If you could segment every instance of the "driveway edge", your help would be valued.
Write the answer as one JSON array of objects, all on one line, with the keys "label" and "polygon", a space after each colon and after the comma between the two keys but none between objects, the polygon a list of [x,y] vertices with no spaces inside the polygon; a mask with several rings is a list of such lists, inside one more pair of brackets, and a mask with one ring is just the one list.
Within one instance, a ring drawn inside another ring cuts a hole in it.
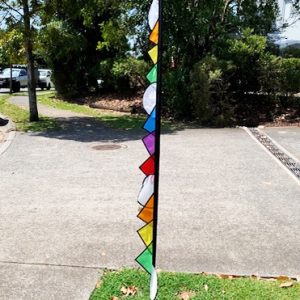
[{"label": "driveway edge", "polygon": [[0,117],[5,119],[9,119],[9,123],[0,130],[4,133],[5,137],[4,143],[0,144],[0,156],[6,152],[12,143],[16,135],[16,127],[14,123],[8,118],[5,116],[1,114],[0,113]]},{"label": "driveway edge", "polygon": [[[293,173],[291,169],[276,156],[270,150],[252,133],[250,129],[246,127],[242,127],[257,144],[261,146],[261,148],[265,150],[265,152],[269,154],[273,159],[279,165],[289,174],[291,178],[293,178],[296,183],[300,186],[300,182],[298,177]],[[296,162],[294,163],[298,164],[300,164],[299,163],[298,159],[297,159],[282,146],[277,142],[275,141],[264,132],[261,131],[260,128],[254,128],[261,134],[262,134],[271,141],[275,147],[291,160]]]}]

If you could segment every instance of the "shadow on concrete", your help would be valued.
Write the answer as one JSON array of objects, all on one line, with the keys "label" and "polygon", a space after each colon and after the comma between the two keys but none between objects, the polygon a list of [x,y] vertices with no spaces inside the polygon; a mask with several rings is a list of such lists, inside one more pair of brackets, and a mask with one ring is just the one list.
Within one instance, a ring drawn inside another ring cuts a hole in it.
[{"label": "shadow on concrete", "polygon": [[[56,118],[61,128],[60,130],[50,130],[45,132],[31,133],[32,136],[41,136],[49,138],[64,140],[69,140],[86,143],[95,142],[106,142],[115,143],[138,140],[142,139],[147,133],[144,129],[131,129],[129,130],[113,129],[107,126],[103,123],[93,117],[69,117],[67,118]],[[164,134],[170,134],[174,133],[179,130],[164,129],[162,132]],[[117,117],[116,120],[117,123]]]},{"label": "shadow on concrete", "polygon": [[99,121],[92,117],[71,117],[67,118],[58,118],[56,119],[61,127],[60,130],[50,131],[35,133],[32,135],[39,136],[43,136],[49,138],[64,140],[71,140],[79,142],[87,143],[94,142],[114,142],[114,143],[127,141],[130,140],[137,140],[142,137],[142,130],[132,130],[128,131],[124,130],[115,130],[108,127]]}]

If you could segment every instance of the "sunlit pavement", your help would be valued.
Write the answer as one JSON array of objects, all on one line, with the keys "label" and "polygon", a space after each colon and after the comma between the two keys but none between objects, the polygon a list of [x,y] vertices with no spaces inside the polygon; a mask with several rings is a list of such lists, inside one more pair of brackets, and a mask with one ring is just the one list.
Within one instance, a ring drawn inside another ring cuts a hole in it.
[{"label": "sunlit pavement", "polygon": [[268,134],[268,135],[282,146],[291,154],[297,158],[300,162],[300,127],[283,127],[275,128],[277,127],[271,128],[264,128],[263,131]]},{"label": "sunlit pavement", "polygon": [[[110,130],[79,118],[69,118],[76,130],[46,134],[18,134],[10,148],[0,158],[0,299],[87,299],[97,281],[98,271],[104,268],[137,267],[133,259],[144,249],[136,231],[142,224],[136,217],[138,210],[136,199],[143,177],[137,167],[148,157],[139,135]],[[191,129],[164,134],[162,138],[161,192],[159,212],[158,268],[174,271],[272,275],[299,275],[300,254],[300,186],[279,163],[242,129]],[[123,146],[117,151],[96,151],[93,146],[110,144],[112,141]],[[75,125],[81,123],[80,131]]]},{"label": "sunlit pavement", "polygon": [[[49,89],[49,91],[45,89],[43,90],[39,88],[36,89],[38,95],[39,94],[56,91],[55,90],[53,87],[50,91]],[[5,88],[1,89],[0,90],[0,95],[9,95],[10,91],[9,89],[3,89]],[[28,91],[28,89],[26,88],[21,88],[19,93],[16,94],[24,93],[27,93]]]}]

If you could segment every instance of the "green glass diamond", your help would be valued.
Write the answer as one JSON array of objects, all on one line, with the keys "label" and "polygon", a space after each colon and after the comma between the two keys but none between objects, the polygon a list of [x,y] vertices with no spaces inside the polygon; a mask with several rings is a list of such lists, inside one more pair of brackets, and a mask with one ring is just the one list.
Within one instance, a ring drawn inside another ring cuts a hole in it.
[{"label": "green glass diamond", "polygon": [[147,76],[147,78],[151,84],[157,82],[157,65],[155,65],[152,69]]},{"label": "green glass diamond", "polygon": [[[151,252],[149,248],[148,248],[143,252],[141,254],[136,260],[149,274],[151,274],[153,269],[153,257]],[[150,246],[151,248],[152,251],[152,246]]]}]

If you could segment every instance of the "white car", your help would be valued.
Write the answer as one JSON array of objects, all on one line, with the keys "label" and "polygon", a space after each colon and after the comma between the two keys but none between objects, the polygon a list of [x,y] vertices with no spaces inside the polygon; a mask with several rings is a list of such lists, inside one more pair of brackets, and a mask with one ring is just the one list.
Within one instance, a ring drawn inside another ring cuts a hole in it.
[{"label": "white car", "polygon": [[50,90],[54,85],[51,79],[52,73],[52,71],[48,69],[38,69],[38,75],[39,73],[38,82],[38,88],[39,86],[42,90],[45,89]]},{"label": "white car", "polygon": [[27,73],[26,69],[20,68],[11,68],[13,69],[7,68],[3,70],[2,74],[0,74],[0,88],[10,88],[10,79],[12,74],[12,88],[13,92],[19,92],[20,88],[24,88],[27,87],[28,81]]}]

